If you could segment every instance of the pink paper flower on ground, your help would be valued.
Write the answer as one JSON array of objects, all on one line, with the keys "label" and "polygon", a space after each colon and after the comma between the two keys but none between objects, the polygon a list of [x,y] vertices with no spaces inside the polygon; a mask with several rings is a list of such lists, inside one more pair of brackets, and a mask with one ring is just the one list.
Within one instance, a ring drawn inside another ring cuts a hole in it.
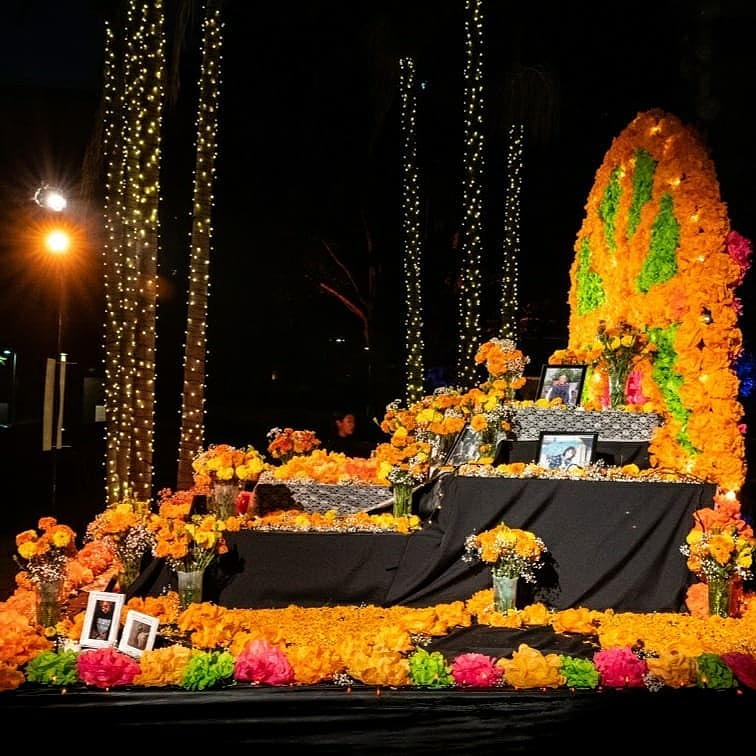
[{"label": "pink paper flower on ground", "polygon": [[248,643],[241,654],[237,657],[234,669],[234,678],[238,681],[272,685],[287,685],[293,683],[295,677],[293,669],[286,656],[279,648],[263,640],[253,640]]},{"label": "pink paper flower on ground", "polygon": [[721,659],[730,669],[738,681],[743,685],[752,689],[756,689],[756,657],[747,654],[736,652],[722,654]]},{"label": "pink paper flower on ground", "polygon": [[77,657],[77,665],[78,675],[86,684],[101,688],[109,688],[122,685],[130,685],[140,672],[140,665],[129,656],[118,652],[110,646],[98,649],[84,652]]},{"label": "pink paper flower on ground", "polygon": [[632,651],[630,647],[605,649],[596,653],[592,659],[600,674],[600,683],[605,686],[613,688],[644,687],[644,676],[648,670],[646,661],[637,657]]},{"label": "pink paper flower on ground", "polygon": [[474,688],[487,688],[495,686],[502,678],[502,670],[496,666],[496,660],[492,657],[477,653],[467,653],[456,657],[452,665],[451,674],[456,684],[463,687]]}]

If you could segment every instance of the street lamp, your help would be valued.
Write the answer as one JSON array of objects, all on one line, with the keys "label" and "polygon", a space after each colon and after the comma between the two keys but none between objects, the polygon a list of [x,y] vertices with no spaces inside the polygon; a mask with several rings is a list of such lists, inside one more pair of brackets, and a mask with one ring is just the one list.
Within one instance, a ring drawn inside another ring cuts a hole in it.
[{"label": "street lamp", "polygon": [[[71,235],[64,229],[56,228],[49,231],[44,238],[44,243],[45,247],[50,254],[60,257],[65,255],[70,251],[71,245]],[[59,356],[61,352],[64,299],[64,274],[61,266],[58,272],[58,282],[59,286],[57,328],[57,352]]]},{"label": "street lamp", "polygon": [[39,206],[55,212],[62,212],[67,206],[67,201],[64,195],[61,191],[46,184],[39,187],[34,195],[33,199]]}]

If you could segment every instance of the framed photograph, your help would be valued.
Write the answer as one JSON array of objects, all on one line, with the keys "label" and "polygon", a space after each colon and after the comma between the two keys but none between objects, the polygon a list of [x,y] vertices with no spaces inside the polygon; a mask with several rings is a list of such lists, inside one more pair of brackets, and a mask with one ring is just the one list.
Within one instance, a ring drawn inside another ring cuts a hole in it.
[{"label": "framed photograph", "polygon": [[127,613],[124,627],[119,644],[118,650],[138,658],[146,650],[151,650],[154,645],[159,625],[159,618],[129,609]]},{"label": "framed photograph", "polygon": [[120,622],[120,617],[125,598],[124,594],[99,591],[93,591],[89,593],[86,612],[80,642],[80,647],[99,647],[114,646],[118,637]]},{"label": "framed photograph", "polygon": [[579,406],[587,369],[587,365],[543,365],[536,398],[551,400],[560,397],[565,405]]},{"label": "framed photograph", "polygon": [[479,455],[479,434],[471,428],[467,423],[462,430],[460,430],[442,465],[455,467],[478,459]]},{"label": "framed photograph", "polygon": [[536,457],[536,463],[544,468],[566,470],[586,467],[594,461],[598,437],[598,433],[569,432],[557,432],[541,431]]}]

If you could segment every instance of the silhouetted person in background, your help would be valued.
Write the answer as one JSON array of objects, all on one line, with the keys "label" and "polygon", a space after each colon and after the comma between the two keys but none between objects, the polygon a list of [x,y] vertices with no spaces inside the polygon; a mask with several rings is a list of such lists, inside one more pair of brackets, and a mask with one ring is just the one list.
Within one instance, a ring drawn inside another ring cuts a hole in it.
[{"label": "silhouetted person in background", "polygon": [[332,416],[330,433],[324,445],[328,451],[343,453],[350,457],[362,457],[366,458],[370,456],[369,444],[355,435],[356,425],[356,419],[354,413],[347,411],[335,411]]}]

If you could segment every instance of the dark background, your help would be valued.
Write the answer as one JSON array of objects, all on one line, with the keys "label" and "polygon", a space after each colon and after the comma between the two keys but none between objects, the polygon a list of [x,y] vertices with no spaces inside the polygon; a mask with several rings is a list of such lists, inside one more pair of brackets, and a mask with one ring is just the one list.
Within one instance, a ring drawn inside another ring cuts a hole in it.
[{"label": "dark background", "polygon": [[[464,56],[463,0],[262,3],[231,0],[226,3],[222,101],[209,313],[206,441],[265,447],[265,432],[277,424],[323,431],[331,410],[345,405],[357,414],[359,431],[375,442],[383,439],[370,420],[403,392],[403,346],[400,277],[400,215],[398,57],[414,55],[421,89],[418,95],[418,154],[422,172],[427,389],[454,380],[458,255],[455,241],[461,217],[462,75]],[[524,3],[486,3],[486,244],[484,254],[484,337],[495,335],[503,218],[507,129],[513,118],[526,123],[520,265],[520,346],[531,359],[529,374],[536,376],[549,353],[566,344],[568,273],[588,191],[610,142],[639,111],[661,107],[698,128],[709,145],[734,229],[753,239],[756,191],[750,170],[756,160],[750,107],[756,96],[755,10],[750,2]],[[114,2],[16,0],[3,3],[0,52],[0,348],[16,352],[16,388],[11,420],[0,432],[3,484],[10,489],[7,523],[12,532],[51,512],[80,529],[101,509],[104,488],[103,425],[92,422],[94,401],[84,397],[84,378],[92,396],[102,373],[101,184],[96,162],[105,14],[113,13]],[[178,98],[165,109],[163,141],[155,488],[174,487],[179,424],[200,7],[179,49],[174,36],[180,2],[168,1],[168,56],[181,50]],[[66,279],[63,346],[74,363],[65,438],[70,447],[59,452],[56,500],[51,502],[51,455],[40,450],[44,358],[54,355],[58,296],[54,276],[40,252],[39,229],[47,218],[30,198],[41,183],[60,184],[70,192],[69,220],[79,231]],[[366,350],[360,322],[319,285],[346,287],[323,242],[346,264],[364,296],[371,273],[375,281],[370,351]],[[746,355],[740,368],[747,414],[752,416],[752,272],[741,288]],[[0,368],[0,402],[9,402],[12,365]]]}]

